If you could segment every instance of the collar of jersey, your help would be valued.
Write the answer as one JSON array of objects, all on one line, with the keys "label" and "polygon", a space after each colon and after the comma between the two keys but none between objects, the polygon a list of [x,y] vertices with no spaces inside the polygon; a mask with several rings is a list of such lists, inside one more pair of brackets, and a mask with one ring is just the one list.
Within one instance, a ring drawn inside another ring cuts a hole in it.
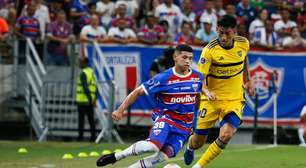
[{"label": "collar of jersey", "polygon": [[189,70],[190,70],[188,74],[184,75],[182,75],[178,73],[175,71],[175,67],[173,67],[172,70],[174,75],[179,76],[177,77],[184,78],[190,76],[192,72],[192,71],[191,67]]},{"label": "collar of jersey", "polygon": [[233,48],[234,46],[235,41],[233,39],[232,45],[228,47],[226,47],[222,46],[218,38],[217,40],[221,48],[222,47],[224,49],[229,50]]}]

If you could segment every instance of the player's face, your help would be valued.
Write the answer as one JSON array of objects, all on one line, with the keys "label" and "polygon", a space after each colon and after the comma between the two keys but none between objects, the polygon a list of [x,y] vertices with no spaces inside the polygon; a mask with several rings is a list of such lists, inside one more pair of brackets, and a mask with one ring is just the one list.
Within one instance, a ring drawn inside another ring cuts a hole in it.
[{"label": "player's face", "polygon": [[180,51],[182,52],[175,52],[174,56],[175,66],[182,72],[188,71],[192,63],[193,53],[185,51]]},{"label": "player's face", "polygon": [[234,37],[236,33],[236,29],[234,28],[230,28],[218,27],[217,29],[218,35],[221,45],[226,46],[230,46],[232,43]]}]

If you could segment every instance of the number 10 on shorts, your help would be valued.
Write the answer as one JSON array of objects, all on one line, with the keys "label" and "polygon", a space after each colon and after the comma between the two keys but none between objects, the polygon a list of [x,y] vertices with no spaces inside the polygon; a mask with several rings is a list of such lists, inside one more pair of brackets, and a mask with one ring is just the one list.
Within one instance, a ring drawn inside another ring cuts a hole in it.
[{"label": "number 10 on shorts", "polygon": [[200,118],[204,118],[207,112],[207,110],[208,109],[204,108],[200,110],[199,109],[199,114]]}]

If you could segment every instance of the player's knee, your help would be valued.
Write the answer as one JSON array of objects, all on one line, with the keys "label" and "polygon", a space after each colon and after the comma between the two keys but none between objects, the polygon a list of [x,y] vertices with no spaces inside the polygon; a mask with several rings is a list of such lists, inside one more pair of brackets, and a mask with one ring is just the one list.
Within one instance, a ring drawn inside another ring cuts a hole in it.
[{"label": "player's knee", "polygon": [[160,158],[160,160],[162,156],[164,160],[166,160],[170,158],[175,157],[176,154],[172,146],[168,145],[164,146],[161,150],[161,152],[159,152]]},{"label": "player's knee", "polygon": [[193,149],[198,149],[202,147],[205,143],[206,137],[194,136],[192,136],[191,139],[190,145],[192,148]]}]

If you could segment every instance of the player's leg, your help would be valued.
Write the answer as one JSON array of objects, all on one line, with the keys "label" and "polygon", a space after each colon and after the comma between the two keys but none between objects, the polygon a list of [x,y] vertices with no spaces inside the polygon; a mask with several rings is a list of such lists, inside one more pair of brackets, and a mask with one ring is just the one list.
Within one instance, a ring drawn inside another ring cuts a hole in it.
[{"label": "player's leg", "polygon": [[306,146],[305,142],[306,136],[306,114],[305,114],[301,116],[301,125],[299,129],[298,130],[298,134],[300,141],[300,145],[302,146]]},{"label": "player's leg", "polygon": [[169,132],[170,127],[168,123],[162,122],[157,121],[156,123],[155,121],[154,127],[151,129],[150,134],[148,140],[139,141],[135,143],[126,149],[120,152],[110,154],[101,156],[97,161],[97,166],[103,166],[109,164],[115,163],[115,162],[125,158],[125,157],[133,155],[138,155],[149,152],[156,152],[160,151],[166,140]]},{"label": "player's leg", "polygon": [[210,162],[213,160],[223,151],[230,140],[232,138],[239,127],[241,123],[242,110],[243,110],[244,103],[239,102],[241,101],[237,101],[235,102],[231,102],[227,104],[225,103],[221,103],[224,107],[221,114],[220,115],[221,122],[220,123],[220,131],[219,136],[214,142],[210,144],[208,148],[198,161],[196,165],[193,166],[193,168],[200,168],[204,167]]},{"label": "player's leg", "polygon": [[156,153],[155,154],[150,156],[143,159],[142,159],[129,167],[130,168],[139,168],[144,167],[149,168],[157,166],[157,165],[166,160],[169,158],[175,157],[177,154],[182,148],[188,139],[189,133],[181,130],[175,127],[172,127],[168,135],[167,139],[164,144],[160,152]]},{"label": "player's leg", "polygon": [[144,168],[142,167],[150,168],[154,167],[158,164],[166,160],[168,160],[168,157],[164,152],[160,151],[155,153],[154,154],[143,159],[141,159],[135,163],[129,166],[128,168]]},{"label": "player's leg", "polygon": [[194,158],[194,150],[201,148],[205,143],[210,129],[211,128],[213,127],[219,116],[218,117],[219,112],[215,107],[213,102],[212,102],[205,101],[201,102],[196,121],[195,122],[195,128],[194,133],[189,139],[184,155],[184,161],[186,165],[190,165],[192,162]]}]

